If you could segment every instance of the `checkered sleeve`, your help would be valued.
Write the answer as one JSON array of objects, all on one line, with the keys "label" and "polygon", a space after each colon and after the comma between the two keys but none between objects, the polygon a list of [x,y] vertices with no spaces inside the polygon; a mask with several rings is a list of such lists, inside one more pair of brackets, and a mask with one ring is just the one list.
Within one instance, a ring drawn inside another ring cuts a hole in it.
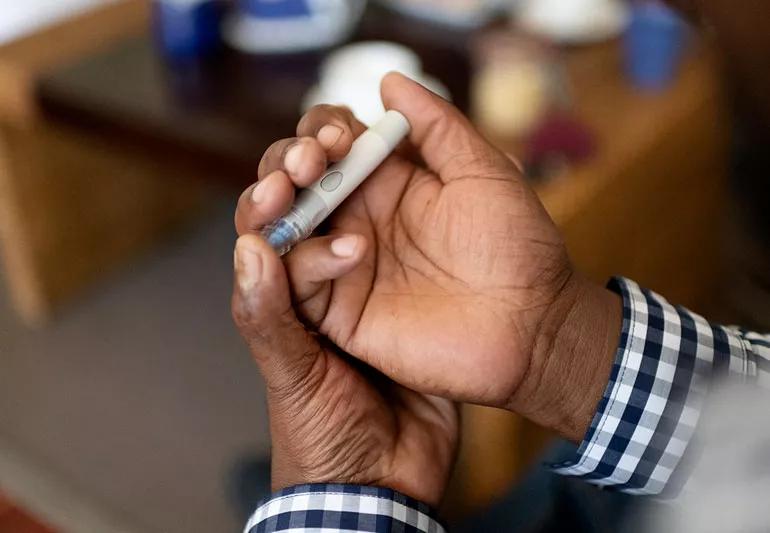
[{"label": "checkered sleeve", "polygon": [[367,532],[382,533],[398,532],[411,533],[441,533],[445,531],[430,508],[425,504],[390,489],[355,485],[316,484],[296,486],[277,492],[260,504],[246,525],[244,533],[290,532],[339,533]]},{"label": "checkered sleeve", "polygon": [[770,337],[738,329],[710,324],[703,318],[683,308],[673,306],[660,296],[626,279],[616,278],[610,282],[609,288],[621,294],[624,302],[623,323],[620,344],[607,386],[591,425],[573,460],[552,466],[557,473],[580,478],[594,484],[633,494],[671,496],[677,494],[687,478],[684,458],[693,437],[705,399],[715,378],[731,376],[749,384],[770,387]]}]

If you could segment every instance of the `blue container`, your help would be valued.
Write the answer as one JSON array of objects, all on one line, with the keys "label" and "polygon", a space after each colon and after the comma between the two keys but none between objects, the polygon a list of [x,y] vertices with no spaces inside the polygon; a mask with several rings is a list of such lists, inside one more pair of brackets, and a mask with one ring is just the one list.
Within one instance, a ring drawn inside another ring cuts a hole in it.
[{"label": "blue container", "polygon": [[163,54],[172,59],[192,58],[204,55],[216,48],[220,41],[220,28],[221,6],[218,0],[155,0],[153,7],[153,18],[155,35]]},{"label": "blue container", "polygon": [[307,16],[311,15],[313,12],[308,4],[308,0],[241,0],[240,4],[243,11],[253,16],[261,18],[287,18]]},{"label": "blue container", "polygon": [[233,47],[244,52],[260,54],[271,53],[293,53],[314,50],[335,45],[349,37],[363,14],[367,4],[367,0],[235,0],[238,8],[226,18],[224,25],[224,39]]},{"label": "blue container", "polygon": [[671,84],[678,71],[687,37],[687,27],[685,22],[671,9],[656,1],[636,2],[632,8],[631,21],[625,35],[626,68],[629,76],[635,85],[645,90],[663,90]]}]

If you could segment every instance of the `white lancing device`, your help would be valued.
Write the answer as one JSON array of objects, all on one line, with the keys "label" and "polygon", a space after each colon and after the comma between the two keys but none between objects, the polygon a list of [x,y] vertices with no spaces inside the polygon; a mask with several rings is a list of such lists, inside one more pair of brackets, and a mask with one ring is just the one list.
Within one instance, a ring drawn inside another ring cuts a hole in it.
[{"label": "white lancing device", "polygon": [[284,255],[295,245],[304,240],[372,174],[410,132],[410,126],[406,118],[399,112],[390,109],[381,119],[355,140],[348,155],[340,162],[330,167],[318,181],[299,192],[294,204],[289,212],[264,229],[262,234],[279,255]]}]

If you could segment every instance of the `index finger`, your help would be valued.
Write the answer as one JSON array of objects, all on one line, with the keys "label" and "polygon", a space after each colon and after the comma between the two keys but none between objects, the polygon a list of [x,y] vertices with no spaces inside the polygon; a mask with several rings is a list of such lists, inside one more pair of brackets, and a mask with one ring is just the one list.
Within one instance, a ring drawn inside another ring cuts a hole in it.
[{"label": "index finger", "polygon": [[350,109],[346,107],[327,105],[319,105],[310,109],[303,117],[297,127],[297,136],[302,137],[315,137],[327,152],[327,157],[330,161],[337,162],[344,158],[349,152],[354,140],[366,130],[366,126],[356,118]]}]

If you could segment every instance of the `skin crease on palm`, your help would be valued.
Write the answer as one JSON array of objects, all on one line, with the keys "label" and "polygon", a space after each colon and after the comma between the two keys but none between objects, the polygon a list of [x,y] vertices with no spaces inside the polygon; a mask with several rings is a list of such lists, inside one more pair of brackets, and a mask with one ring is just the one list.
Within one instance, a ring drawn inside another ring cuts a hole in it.
[{"label": "skin crease on palm", "polygon": [[[450,400],[521,410],[545,410],[564,393],[556,391],[536,406],[526,399],[547,385],[558,389],[561,382],[550,377],[570,372],[550,358],[554,341],[573,345],[573,337],[560,335],[563,323],[575,313],[579,279],[572,271],[561,236],[535,195],[506,156],[489,145],[454,107],[414,82],[394,73],[383,80],[383,100],[387,107],[401,111],[413,125],[409,141],[389,159],[332,215],[327,235],[302,242],[282,262],[258,235],[259,229],[289,209],[296,188],[315,182],[329,162],[341,159],[364,127],[344,108],[316,107],[299,123],[299,138],[279,141],[267,151],[260,165],[260,183],[243,193],[237,210],[236,285],[233,301],[233,314],[267,381],[273,443],[273,482],[276,487],[311,481],[332,481],[389,486],[430,503],[438,503],[452,467],[458,436],[457,410]],[[577,424],[571,438],[583,432],[607,379],[615,336],[609,335],[606,362],[582,373],[591,386]],[[620,329],[617,320],[594,321],[609,330]],[[579,378],[585,363],[575,358]]]}]

